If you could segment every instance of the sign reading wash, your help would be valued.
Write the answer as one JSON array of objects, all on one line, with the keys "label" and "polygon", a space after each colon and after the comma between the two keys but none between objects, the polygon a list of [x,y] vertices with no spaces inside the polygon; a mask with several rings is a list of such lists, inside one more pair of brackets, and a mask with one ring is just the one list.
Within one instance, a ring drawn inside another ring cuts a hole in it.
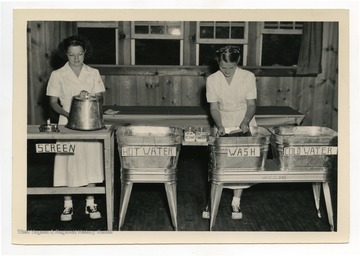
[{"label": "sign reading wash", "polygon": [[157,146],[147,146],[135,147],[125,146],[127,147],[122,147],[122,156],[176,156],[176,147],[169,147],[163,146],[165,147]]},{"label": "sign reading wash", "polygon": [[256,157],[260,156],[260,147],[228,147],[227,150],[227,156],[230,157]]},{"label": "sign reading wash", "polygon": [[316,155],[336,155],[338,150],[337,151],[338,147],[324,146],[293,146],[291,147],[284,147],[284,156],[297,156]]}]

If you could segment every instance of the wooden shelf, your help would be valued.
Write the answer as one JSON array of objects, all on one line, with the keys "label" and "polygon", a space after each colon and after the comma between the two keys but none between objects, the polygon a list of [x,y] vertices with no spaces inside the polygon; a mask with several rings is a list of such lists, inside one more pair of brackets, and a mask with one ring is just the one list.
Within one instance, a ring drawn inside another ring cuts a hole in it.
[{"label": "wooden shelf", "polygon": [[191,142],[183,141],[182,144],[184,146],[208,146],[208,142],[198,142],[194,141],[196,142]]}]

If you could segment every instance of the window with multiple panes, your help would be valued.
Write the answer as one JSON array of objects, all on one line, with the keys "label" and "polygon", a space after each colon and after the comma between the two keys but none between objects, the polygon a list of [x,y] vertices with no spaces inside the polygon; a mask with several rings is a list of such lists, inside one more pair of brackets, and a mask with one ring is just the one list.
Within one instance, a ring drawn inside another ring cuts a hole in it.
[{"label": "window with multiple panes", "polygon": [[119,55],[118,50],[118,22],[90,21],[84,22],[77,22],[78,34],[84,36],[89,39],[93,47],[93,53],[91,57],[87,60],[88,64],[118,64],[118,59]]},{"label": "window with multiple panes", "polygon": [[133,21],[131,25],[131,65],[183,65],[183,39],[184,35],[183,30],[183,22],[177,21]]},{"label": "window with multiple panes", "polygon": [[229,45],[239,46],[241,50],[242,61],[241,62],[242,65],[246,65],[247,54],[248,34],[248,22],[238,21],[198,21],[197,24],[197,35],[196,40],[197,44],[196,57],[196,65],[210,65],[214,62],[215,54],[216,50],[217,50],[224,46]]},{"label": "window with multiple panes", "polygon": [[[129,51],[126,57],[119,51],[119,44],[124,38],[119,35],[120,21],[78,21],[78,33],[90,39],[94,49],[92,58],[88,60],[88,64],[107,64],[118,65],[120,60],[127,58],[131,65],[183,65],[184,45],[184,21],[128,21],[128,32],[124,35],[131,43],[121,51]],[[191,65],[215,65],[215,51],[226,45],[234,45],[240,47],[242,59],[240,65],[246,66],[248,57],[251,62],[256,59],[256,65],[263,66],[292,66],[297,64],[303,24],[302,22],[280,21],[259,22],[257,32],[260,44],[249,42],[249,22],[239,21],[198,21],[192,23],[196,27],[195,56]],[[248,54],[248,45],[252,46],[258,45]],[[252,56],[255,51],[259,54]]]},{"label": "window with multiple panes", "polygon": [[260,60],[259,62],[261,66],[292,66],[297,65],[300,48],[301,39],[303,24],[302,22],[298,22],[284,21],[278,22],[262,22],[261,35],[262,38]]}]

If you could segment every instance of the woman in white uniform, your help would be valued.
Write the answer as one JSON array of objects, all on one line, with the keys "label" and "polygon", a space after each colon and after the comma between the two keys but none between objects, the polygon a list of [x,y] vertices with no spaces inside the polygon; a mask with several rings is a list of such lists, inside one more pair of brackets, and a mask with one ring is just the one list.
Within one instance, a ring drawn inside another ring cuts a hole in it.
[{"label": "woman in white uniform", "polygon": [[[218,135],[222,136],[229,132],[240,128],[244,132],[249,131],[249,126],[256,126],[254,115],[256,110],[256,100],[257,96],[255,74],[237,67],[240,60],[240,48],[232,46],[226,46],[216,52],[216,58],[219,65],[219,71],[212,74],[207,78],[206,87],[206,93],[207,101],[210,105],[210,112],[213,119],[218,130]],[[245,184],[235,189],[232,201],[232,219],[242,219],[242,214],[240,204],[241,195],[244,188],[248,188],[251,184]]]},{"label": "woman in white uniform", "polygon": [[[67,57],[68,62],[61,68],[52,72],[48,83],[47,94],[50,99],[50,106],[60,115],[59,120],[59,124],[67,125],[72,98],[73,96],[78,95],[81,91],[85,91],[102,99],[102,93],[105,89],[98,70],[90,67],[83,63],[85,58],[89,52],[90,46],[89,42],[84,38],[80,36],[71,36],[60,43],[59,48]],[[103,166],[103,152],[101,142],[80,141],[72,142],[75,146],[75,153],[71,155],[58,154],[55,156],[54,173],[54,186],[80,187],[81,186],[95,186],[96,183],[100,183],[104,181]],[[91,219],[97,219],[102,217],[97,208],[92,195],[88,195],[86,199],[85,213],[89,215]],[[64,210],[60,217],[61,221],[71,221],[73,213],[73,206],[71,194],[64,197]]]}]

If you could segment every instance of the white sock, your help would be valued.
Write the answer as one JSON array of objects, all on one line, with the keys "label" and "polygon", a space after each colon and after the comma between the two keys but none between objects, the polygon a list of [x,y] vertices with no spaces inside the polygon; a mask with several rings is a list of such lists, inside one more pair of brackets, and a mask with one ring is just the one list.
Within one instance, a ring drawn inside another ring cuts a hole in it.
[{"label": "white sock", "polygon": [[72,200],[64,200],[64,208],[69,207],[73,207],[73,204]]},{"label": "white sock", "polygon": [[233,196],[231,205],[234,206],[240,206],[240,198],[238,197],[234,197]]},{"label": "white sock", "polygon": [[93,198],[91,199],[86,199],[86,206],[94,205],[95,203],[94,204],[94,199]]}]

